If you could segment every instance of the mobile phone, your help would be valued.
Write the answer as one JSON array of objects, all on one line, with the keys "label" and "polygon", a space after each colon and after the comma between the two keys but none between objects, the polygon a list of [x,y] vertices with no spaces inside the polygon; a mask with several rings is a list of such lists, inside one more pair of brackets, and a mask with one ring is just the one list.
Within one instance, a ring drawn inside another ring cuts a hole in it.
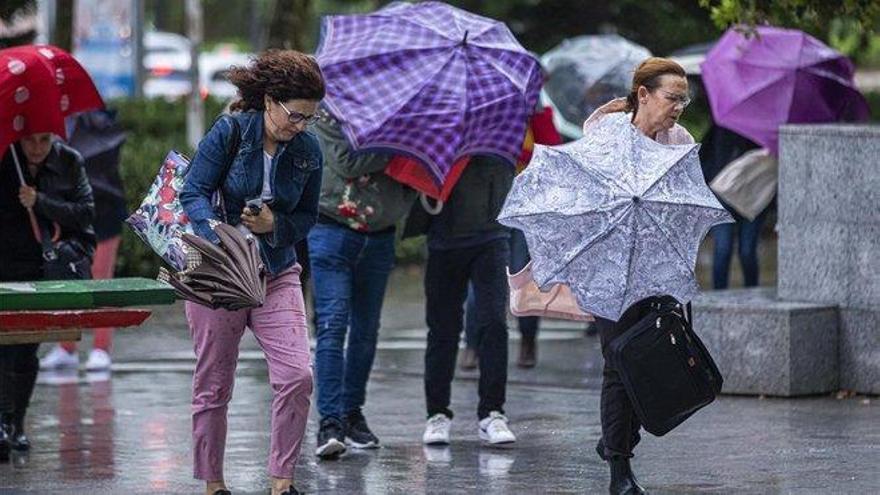
[{"label": "mobile phone", "polygon": [[254,199],[247,200],[245,204],[245,209],[247,214],[255,216],[260,214],[263,204],[262,198],[252,198]]}]

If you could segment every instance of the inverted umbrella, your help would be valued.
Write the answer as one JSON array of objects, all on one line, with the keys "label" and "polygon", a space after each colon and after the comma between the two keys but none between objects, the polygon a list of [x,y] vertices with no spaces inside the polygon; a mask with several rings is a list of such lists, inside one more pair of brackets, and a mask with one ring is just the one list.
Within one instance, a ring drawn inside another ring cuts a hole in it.
[{"label": "inverted umbrella", "polygon": [[[0,50],[0,156],[16,141],[30,134],[48,132],[66,137],[64,117],[74,113],[103,107],[103,102],[89,75],[69,53],[50,45],[27,45]],[[25,184],[17,151],[12,146],[11,151],[17,168],[20,182]],[[42,236],[33,213],[29,210],[35,238],[41,240]]]},{"label": "inverted umbrella", "polygon": [[440,2],[421,2],[416,4],[394,3],[371,14],[330,16],[323,20],[321,42],[316,54],[327,84],[326,106],[341,123],[347,138],[355,149],[392,149],[409,155],[423,163],[436,182],[442,185],[455,162],[461,157],[478,153],[495,154],[514,164],[521,148],[528,116],[537,102],[542,74],[537,60],[522,47],[503,23],[455,8]]},{"label": "inverted umbrella", "polygon": [[704,182],[698,158],[698,145],[662,145],[648,138],[622,114],[610,114],[599,121],[589,135],[575,142],[557,147],[537,146],[531,164],[516,179],[499,218],[500,223],[523,230],[533,261],[533,277],[540,288],[547,290],[557,283],[568,284],[584,312],[616,321],[629,306],[647,297],[670,294],[681,301],[689,301],[699,291],[694,272],[699,244],[712,226],[732,219]]},{"label": "inverted umbrella", "polygon": [[572,139],[582,137],[582,126],[587,117],[598,107],[616,97],[626,96],[629,92],[634,69],[652,54],[647,49],[618,35],[585,35],[567,39],[543,55],[541,61],[547,73],[547,80],[542,92],[543,100],[555,109],[555,122],[561,133]]},{"label": "inverted umbrella", "polygon": [[848,58],[809,35],[800,31],[759,25],[754,36],[747,37],[732,27],[708,54],[700,68],[715,122],[749,138],[776,153],[778,145],[778,127],[787,123],[813,123],[868,119],[869,107],[854,83],[854,66]]},{"label": "inverted umbrella", "polygon": [[213,222],[212,227],[220,240],[219,246],[194,235],[186,233],[182,234],[183,241],[187,246],[187,268],[179,272],[171,272],[164,268],[160,269],[159,279],[168,283],[174,287],[179,297],[215,309],[220,308],[235,310],[260,306],[265,302],[266,278],[256,241],[253,236],[246,236],[236,228],[220,222]]}]

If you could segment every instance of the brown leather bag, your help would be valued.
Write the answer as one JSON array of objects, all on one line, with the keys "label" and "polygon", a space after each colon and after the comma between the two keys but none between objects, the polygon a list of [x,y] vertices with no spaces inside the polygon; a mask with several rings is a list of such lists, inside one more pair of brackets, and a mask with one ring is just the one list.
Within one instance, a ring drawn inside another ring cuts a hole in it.
[{"label": "brown leather bag", "polygon": [[556,284],[548,292],[542,292],[534,281],[531,270],[532,262],[529,262],[521,271],[511,275],[508,268],[508,279],[510,290],[510,311],[515,316],[535,316],[576,321],[593,321],[593,316],[582,311],[579,306],[569,287],[563,284]]}]

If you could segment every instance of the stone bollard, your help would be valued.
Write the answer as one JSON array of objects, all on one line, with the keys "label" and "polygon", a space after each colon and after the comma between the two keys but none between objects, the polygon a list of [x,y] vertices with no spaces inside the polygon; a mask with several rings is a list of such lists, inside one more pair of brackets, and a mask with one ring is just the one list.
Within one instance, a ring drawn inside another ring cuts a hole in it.
[{"label": "stone bollard", "polygon": [[840,310],[840,387],[866,393],[880,393],[880,126],[836,125],[784,126],[780,131],[779,219],[778,224],[779,242],[778,295],[780,299],[838,305]]}]

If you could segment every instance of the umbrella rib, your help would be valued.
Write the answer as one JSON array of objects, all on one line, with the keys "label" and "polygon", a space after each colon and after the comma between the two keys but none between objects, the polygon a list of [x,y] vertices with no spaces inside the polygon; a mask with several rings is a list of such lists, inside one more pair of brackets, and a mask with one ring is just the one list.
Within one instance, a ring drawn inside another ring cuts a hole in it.
[{"label": "umbrella rib", "polygon": [[[580,249],[565,262],[553,275],[554,276],[565,269],[585,251],[600,241],[609,236],[614,229],[614,222],[608,222],[611,223],[611,227],[597,236],[590,242]],[[631,202],[624,207],[624,211],[620,215],[621,219],[634,210]]]},{"label": "umbrella rib", "polygon": [[349,57],[344,60],[333,62],[329,64],[329,67],[338,66],[360,61],[378,56],[383,56],[387,55],[404,53],[408,54],[411,52],[425,55],[423,52],[429,52],[428,54],[433,54],[433,52],[441,52],[449,50],[452,47],[442,46],[431,46],[433,47],[415,48],[407,48],[403,47],[399,48],[393,48],[386,51],[366,53],[360,56]]},{"label": "umbrella rib", "polygon": [[[627,266],[627,275],[625,279],[625,283],[622,300],[618,309],[618,313],[622,315],[625,310],[624,306],[626,303],[626,297],[629,291],[633,266],[633,261],[637,236],[639,235],[639,230],[635,228],[637,225],[633,225],[633,232],[632,241],[630,244]],[[636,214],[631,215],[632,223],[636,224]],[[633,211],[635,214],[635,210],[633,207]]]},{"label": "umbrella rib", "polygon": [[[647,187],[641,195],[643,197],[647,197],[666,175],[668,175],[673,168],[683,163],[683,159],[692,151],[690,149],[689,151],[677,159],[661,174]],[[689,145],[694,147],[697,145]]]},{"label": "umbrella rib", "polygon": [[701,208],[718,209],[715,205],[700,204],[691,201],[687,201],[679,203],[667,200],[661,200],[647,199],[645,200],[655,204],[662,204],[674,206],[683,206]]},{"label": "umbrella rib", "polygon": [[693,267],[691,267],[685,255],[680,252],[678,246],[673,242],[671,237],[661,225],[654,217],[653,213],[649,210],[644,207],[641,211],[646,212],[648,217],[656,226],[659,232],[663,234],[669,242],[675,252],[688,269],[690,273],[694,273]]}]

